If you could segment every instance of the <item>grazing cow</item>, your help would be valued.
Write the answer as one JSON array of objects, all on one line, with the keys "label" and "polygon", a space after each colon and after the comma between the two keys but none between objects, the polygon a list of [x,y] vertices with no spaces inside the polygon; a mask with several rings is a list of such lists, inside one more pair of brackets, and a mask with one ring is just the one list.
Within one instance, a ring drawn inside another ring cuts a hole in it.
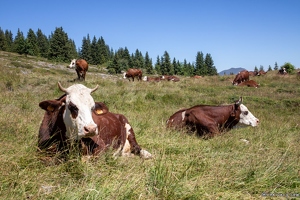
[{"label": "grazing cow", "polygon": [[81,80],[85,81],[86,72],[88,71],[88,62],[87,64],[86,60],[82,59],[73,59],[70,64],[70,65],[66,67],[71,68],[75,68],[78,78],[78,80],[79,80],[83,79]]},{"label": "grazing cow", "polygon": [[95,102],[90,94],[98,88],[90,89],[80,84],[76,84],[67,88],[63,88],[58,82],[59,88],[66,94],[59,99],[43,101],[38,105],[46,111],[42,123],[40,127],[38,144],[39,148],[48,150],[51,145],[58,142],[57,150],[61,150],[64,143],[65,144],[71,140],[81,143],[84,155],[97,155],[110,147],[117,150],[114,155],[131,155],[131,153],[138,155],[145,159],[152,158],[151,154],[145,150],[141,149],[136,141],[134,132],[126,117],[121,114],[110,113],[105,103]]},{"label": "grazing cow", "polygon": [[160,82],[161,81],[161,77],[154,77],[144,76],[143,79],[143,81],[152,82]]},{"label": "grazing cow", "polygon": [[286,68],[281,68],[280,70],[279,68],[278,74],[282,75],[286,75],[287,73]]},{"label": "grazing cow", "polygon": [[235,78],[232,83],[233,85],[237,85],[242,82],[250,80],[249,79],[249,72],[246,70],[242,70],[244,71],[240,71],[235,77]]},{"label": "grazing cow", "polygon": [[163,75],[162,77],[161,75],[161,80],[164,80],[176,82],[180,81],[181,80],[177,77],[173,75]]},{"label": "grazing cow", "polygon": [[198,136],[205,136],[212,137],[218,134],[223,131],[229,130],[238,124],[250,125],[254,127],[258,125],[259,121],[242,103],[242,97],[233,104],[229,105],[214,106],[206,105],[197,105],[187,109],[182,109],[174,113],[167,121],[167,127],[170,128],[180,129],[187,128],[191,132],[196,132]]},{"label": "grazing cow", "polygon": [[257,82],[253,80],[247,80],[249,81],[245,81],[238,84],[237,86],[245,86],[258,88],[259,86]]},{"label": "grazing cow", "polygon": [[255,70],[256,71],[249,71],[249,76],[259,76],[259,72]]},{"label": "grazing cow", "polygon": [[123,77],[124,79],[128,78],[129,82],[131,77],[133,82],[134,81],[134,77],[137,77],[138,81],[142,80],[142,70],[138,69],[131,68],[126,71],[128,72],[124,72]]}]

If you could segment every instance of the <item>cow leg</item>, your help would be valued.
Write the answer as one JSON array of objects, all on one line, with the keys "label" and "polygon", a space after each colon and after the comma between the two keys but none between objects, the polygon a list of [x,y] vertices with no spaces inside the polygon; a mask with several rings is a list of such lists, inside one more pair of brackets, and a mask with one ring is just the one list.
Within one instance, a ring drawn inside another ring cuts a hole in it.
[{"label": "cow leg", "polygon": [[82,74],[83,81],[85,81],[85,77],[86,73],[87,72],[83,71]]},{"label": "cow leg", "polygon": [[80,80],[80,76],[81,78],[79,70],[76,68],[76,72],[78,77],[78,80]]}]

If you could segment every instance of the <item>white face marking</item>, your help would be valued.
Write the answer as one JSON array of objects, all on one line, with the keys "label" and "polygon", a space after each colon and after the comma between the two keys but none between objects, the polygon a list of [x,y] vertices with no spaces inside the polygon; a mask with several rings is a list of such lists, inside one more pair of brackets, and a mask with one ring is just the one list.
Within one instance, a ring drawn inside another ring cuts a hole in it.
[{"label": "white face marking", "polygon": [[258,120],[248,109],[245,105],[242,104],[240,105],[241,111],[240,117],[239,124],[248,125],[252,126],[253,127],[257,126],[259,122],[259,118]]},{"label": "white face marking", "polygon": [[143,81],[147,81],[147,76],[144,76],[143,79]]},{"label": "white face marking", "polygon": [[68,67],[71,68],[75,68],[76,59],[73,59]]},{"label": "white face marking", "polygon": [[184,120],[186,111],[185,111],[183,112],[182,113],[182,122]]},{"label": "white face marking", "polygon": [[[93,136],[98,133],[97,124],[93,121],[92,116],[92,109],[94,108],[95,102],[90,94],[91,90],[83,85],[79,84],[75,84],[67,88],[66,107],[63,118],[67,129],[67,136],[71,139],[79,139],[83,137]],[[78,108],[78,114],[76,118],[73,118],[71,112],[69,108],[70,102]],[[94,131],[87,131],[92,130]]]},{"label": "white face marking", "polygon": [[126,72],[123,73],[123,78],[126,79]]}]

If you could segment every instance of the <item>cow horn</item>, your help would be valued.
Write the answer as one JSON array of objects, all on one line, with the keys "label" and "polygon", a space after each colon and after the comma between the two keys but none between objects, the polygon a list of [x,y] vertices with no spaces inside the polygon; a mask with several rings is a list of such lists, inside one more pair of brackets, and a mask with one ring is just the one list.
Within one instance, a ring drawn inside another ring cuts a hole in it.
[{"label": "cow horn", "polygon": [[239,107],[242,103],[243,99],[241,96],[240,98],[236,103]]},{"label": "cow horn", "polygon": [[67,89],[63,88],[59,81],[58,82],[58,86],[60,90],[66,93],[67,93]]},{"label": "cow horn", "polygon": [[98,89],[99,85],[98,84],[95,88],[91,89],[91,92],[89,93],[92,93]]}]

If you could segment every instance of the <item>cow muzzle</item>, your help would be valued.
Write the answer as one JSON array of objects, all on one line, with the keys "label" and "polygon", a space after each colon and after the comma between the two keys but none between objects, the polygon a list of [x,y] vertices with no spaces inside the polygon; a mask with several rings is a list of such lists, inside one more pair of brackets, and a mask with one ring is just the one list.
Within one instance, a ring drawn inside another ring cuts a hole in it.
[{"label": "cow muzzle", "polygon": [[90,137],[94,136],[98,134],[98,129],[96,124],[91,124],[84,126],[84,137]]}]

